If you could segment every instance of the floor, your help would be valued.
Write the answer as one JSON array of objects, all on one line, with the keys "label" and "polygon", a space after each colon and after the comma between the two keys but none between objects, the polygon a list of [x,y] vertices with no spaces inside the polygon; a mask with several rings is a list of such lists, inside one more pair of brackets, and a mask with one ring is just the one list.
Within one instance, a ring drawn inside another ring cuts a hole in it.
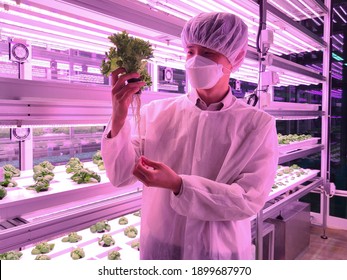
[{"label": "floor", "polygon": [[300,255],[296,260],[347,260],[347,230],[326,229],[326,233],[327,239],[320,238],[323,232],[321,227],[316,226],[312,225],[311,228],[310,243],[309,248]]}]

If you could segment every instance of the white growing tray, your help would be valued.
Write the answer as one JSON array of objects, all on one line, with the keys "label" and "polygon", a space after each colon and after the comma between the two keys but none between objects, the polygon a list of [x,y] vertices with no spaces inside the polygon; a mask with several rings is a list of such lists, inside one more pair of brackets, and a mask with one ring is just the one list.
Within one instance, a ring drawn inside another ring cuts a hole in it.
[{"label": "white growing tray", "polygon": [[320,139],[321,138],[315,137],[301,141],[298,141],[292,142],[288,144],[279,144],[279,153],[281,154],[285,154],[293,151],[298,150],[304,149],[310,146],[317,144]]},{"label": "white growing tray", "polygon": [[[54,249],[45,255],[51,256],[51,260],[70,261],[97,260],[107,260],[108,252],[114,250],[120,251],[121,260],[132,261],[139,260],[139,251],[136,249],[131,247],[131,242],[139,240],[140,232],[140,223],[141,217],[136,216],[132,213],[124,216],[128,218],[128,224],[124,225],[119,225],[118,218],[108,221],[108,223],[111,227],[110,232],[98,233],[92,233],[89,228],[77,232],[83,239],[76,243],[62,242],[61,239],[70,233],[63,234],[62,236],[46,241],[50,244],[55,244]],[[103,234],[111,234],[115,241],[115,245],[108,247],[103,247],[98,244],[98,240],[102,237]],[[73,260],[70,255],[70,252],[77,247],[82,247],[85,253],[85,257],[78,260]],[[31,254],[32,249],[36,246],[34,244],[21,251],[23,254],[20,260],[34,260],[36,256]],[[136,238],[130,238],[124,235],[124,229],[132,224],[138,231]]]},{"label": "white growing tray", "polygon": [[[278,188],[272,188],[272,189],[267,199],[267,201],[271,200],[297,187],[303,183],[317,176],[317,174],[321,171],[317,170],[309,169],[303,169],[308,173],[297,178],[295,175],[288,174],[284,174],[280,177],[276,177],[275,182],[276,183],[281,182],[285,185],[278,186]],[[286,179],[288,179],[288,183],[284,183]],[[280,172],[283,169],[279,169]],[[295,177],[292,180],[291,177]]]}]

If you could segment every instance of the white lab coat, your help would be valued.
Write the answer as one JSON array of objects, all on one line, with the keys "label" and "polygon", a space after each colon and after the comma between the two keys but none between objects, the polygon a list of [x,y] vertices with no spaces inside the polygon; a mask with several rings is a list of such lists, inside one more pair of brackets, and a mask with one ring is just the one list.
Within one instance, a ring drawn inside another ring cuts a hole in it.
[{"label": "white lab coat", "polygon": [[[183,183],[181,192],[175,196],[172,191],[153,187],[144,187],[141,214],[140,257],[144,259],[251,259],[251,235],[250,218],[262,208],[273,184],[278,162],[278,142],[274,118],[262,111],[248,105],[233,96],[230,106],[219,111],[203,111],[195,106],[194,102],[186,94],[178,97],[155,101],[142,107],[141,129],[144,143],[144,155],[151,160],[162,162],[169,166],[181,176]],[[130,125],[128,121],[118,135],[111,139],[106,137],[110,127],[105,130],[102,142],[102,155],[107,173],[111,183],[119,188],[133,183],[137,180],[132,174],[135,162],[140,153],[138,140],[132,139]]]}]

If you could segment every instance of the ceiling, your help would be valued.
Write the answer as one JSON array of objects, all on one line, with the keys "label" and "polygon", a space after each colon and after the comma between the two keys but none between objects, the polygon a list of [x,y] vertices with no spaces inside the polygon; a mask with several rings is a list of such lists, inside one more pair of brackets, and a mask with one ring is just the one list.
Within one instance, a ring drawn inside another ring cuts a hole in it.
[{"label": "ceiling", "polygon": [[[108,41],[108,36],[119,31],[126,30],[132,35],[149,41],[154,48],[154,62],[182,69],[184,68],[185,54],[181,46],[180,35],[183,26],[189,18],[203,11],[228,11],[236,13],[243,18],[249,28],[249,50],[244,66],[234,77],[256,81],[257,77],[257,62],[256,43],[259,21],[259,7],[256,1],[250,0],[209,0],[203,1],[195,0],[49,0],[0,0],[0,24],[2,37],[21,37],[34,42],[49,43],[103,54],[112,44]],[[269,52],[273,54],[278,65],[288,65],[287,71],[280,71],[280,67],[272,66],[274,71],[278,71],[282,78],[282,85],[297,84],[316,84],[324,80],[319,75],[319,71],[305,67],[295,66],[288,62],[282,60],[277,56],[323,50],[327,45],[323,38],[303,26],[300,22],[309,21],[318,29],[324,26],[324,16],[327,18],[327,7],[319,0],[268,0],[267,28],[275,33],[274,42]],[[337,24],[343,25],[347,17],[346,1],[340,1],[339,5],[334,13],[334,19]],[[336,40],[341,41],[341,37],[336,37],[335,44],[341,46]],[[292,66],[297,69],[289,70]]]}]

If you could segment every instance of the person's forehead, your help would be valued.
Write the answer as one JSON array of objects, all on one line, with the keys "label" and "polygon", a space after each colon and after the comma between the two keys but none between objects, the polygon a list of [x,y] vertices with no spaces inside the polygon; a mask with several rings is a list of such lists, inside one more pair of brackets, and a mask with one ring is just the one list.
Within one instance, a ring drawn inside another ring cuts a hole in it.
[{"label": "person's forehead", "polygon": [[213,52],[218,53],[218,52],[212,49],[196,44],[190,44],[185,48],[190,49],[195,49],[208,50]]}]

